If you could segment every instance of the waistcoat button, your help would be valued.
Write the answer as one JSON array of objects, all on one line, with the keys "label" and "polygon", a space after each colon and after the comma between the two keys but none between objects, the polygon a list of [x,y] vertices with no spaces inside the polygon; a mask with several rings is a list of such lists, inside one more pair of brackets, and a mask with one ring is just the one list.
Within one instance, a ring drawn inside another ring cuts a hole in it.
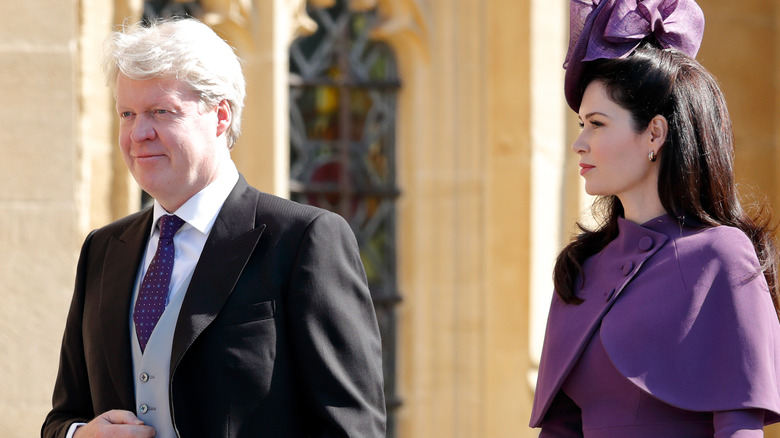
[{"label": "waistcoat button", "polygon": [[143,414],[147,413],[149,409],[148,405],[144,404],[143,404],[139,406],[139,411],[142,415]]},{"label": "waistcoat button", "polygon": [[141,372],[140,378],[141,382],[145,383],[149,380],[149,376],[148,373],[144,372],[142,374]]}]

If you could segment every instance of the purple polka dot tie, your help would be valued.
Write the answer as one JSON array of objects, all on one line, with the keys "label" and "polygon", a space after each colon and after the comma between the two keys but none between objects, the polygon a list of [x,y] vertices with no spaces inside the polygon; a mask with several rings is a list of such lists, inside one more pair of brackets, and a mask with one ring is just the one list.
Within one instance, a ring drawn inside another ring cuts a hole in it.
[{"label": "purple polka dot tie", "polygon": [[157,250],[142,281],[134,309],[133,318],[140,347],[142,352],[144,351],[150,336],[165,308],[174,260],[175,251],[173,237],[185,221],[174,215],[166,215],[159,218],[160,234]]}]

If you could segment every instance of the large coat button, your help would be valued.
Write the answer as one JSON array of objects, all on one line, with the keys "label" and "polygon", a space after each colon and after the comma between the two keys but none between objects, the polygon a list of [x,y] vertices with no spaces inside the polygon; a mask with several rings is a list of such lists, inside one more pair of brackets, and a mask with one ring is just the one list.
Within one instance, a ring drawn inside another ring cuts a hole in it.
[{"label": "large coat button", "polygon": [[646,251],[650,250],[653,246],[653,242],[652,238],[648,236],[645,236],[640,239],[639,243],[639,247],[641,251]]},{"label": "large coat button", "polygon": [[634,266],[633,262],[629,261],[622,266],[622,272],[624,276],[628,276],[631,272]]}]

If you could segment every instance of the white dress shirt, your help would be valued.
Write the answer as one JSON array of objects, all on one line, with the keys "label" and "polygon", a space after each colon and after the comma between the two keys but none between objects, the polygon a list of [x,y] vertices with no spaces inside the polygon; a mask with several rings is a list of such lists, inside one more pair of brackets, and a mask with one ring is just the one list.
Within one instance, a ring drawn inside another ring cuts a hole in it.
[{"label": "white dress shirt", "polygon": [[[198,261],[211,229],[222,206],[238,180],[238,172],[232,160],[226,160],[216,180],[193,196],[174,212],[168,213],[155,199],[152,226],[143,264],[137,277],[133,300],[134,303],[141,282],[157,250],[160,232],[157,223],[160,217],[167,214],[174,214],[186,222],[173,237],[175,252],[173,269],[169,289],[173,293],[177,293],[184,280],[193,271]],[[169,295],[165,303],[170,301],[173,297]],[[132,325],[132,315],[130,317]]]}]

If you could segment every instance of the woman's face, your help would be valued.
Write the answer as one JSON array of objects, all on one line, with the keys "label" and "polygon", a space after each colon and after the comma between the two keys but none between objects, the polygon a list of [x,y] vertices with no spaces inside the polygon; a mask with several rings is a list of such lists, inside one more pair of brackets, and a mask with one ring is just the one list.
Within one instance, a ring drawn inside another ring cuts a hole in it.
[{"label": "woman's face", "polygon": [[647,130],[641,133],[635,132],[630,113],[610,99],[603,84],[598,81],[593,81],[586,87],[579,113],[579,118],[582,130],[571,149],[580,156],[580,174],[585,180],[585,189],[588,194],[605,196],[614,195],[618,196],[624,204],[634,198],[639,201],[649,196],[657,196],[657,166],[648,159],[651,137]]}]

